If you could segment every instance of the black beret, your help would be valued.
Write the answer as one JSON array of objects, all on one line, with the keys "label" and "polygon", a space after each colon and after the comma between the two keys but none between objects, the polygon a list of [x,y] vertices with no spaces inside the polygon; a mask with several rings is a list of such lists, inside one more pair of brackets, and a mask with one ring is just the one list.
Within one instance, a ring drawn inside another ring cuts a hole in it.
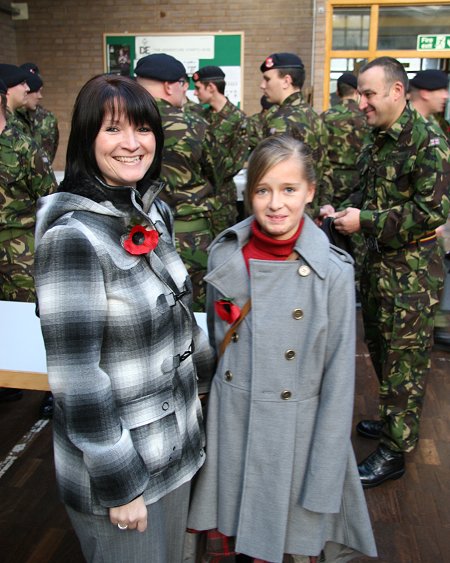
[{"label": "black beret", "polygon": [[7,92],[7,87],[4,81],[0,79],[0,94],[6,94]]},{"label": "black beret", "polygon": [[138,60],[137,64],[134,71],[137,76],[144,78],[154,79],[164,82],[174,82],[186,76],[186,70],[183,64],[175,58],[169,55],[162,53],[148,55]]},{"label": "black beret", "polygon": [[351,73],[345,72],[347,73],[344,73],[339,77],[337,81],[338,85],[341,84],[346,84],[354,88],[355,89],[357,89],[357,80],[356,76]]},{"label": "black beret", "polygon": [[448,89],[448,77],[446,73],[440,70],[432,69],[424,70],[418,72],[414,78],[409,81],[410,85],[418,89],[422,89],[431,91],[441,89]]},{"label": "black beret", "polygon": [[260,67],[261,72],[279,68],[292,68],[305,69],[301,59],[296,54],[290,53],[275,53],[266,58]]},{"label": "black beret", "polygon": [[220,67],[216,66],[209,65],[201,68],[194,73],[192,77],[194,82],[198,81],[217,80],[222,80],[225,78],[225,74]]},{"label": "black beret", "polygon": [[28,72],[35,74],[40,74],[40,72],[38,66],[34,63],[25,63],[21,65],[20,64],[20,68]]},{"label": "black beret", "polygon": [[17,66],[9,64],[0,64],[0,77],[5,83],[8,88],[11,88],[26,81],[29,74]]},{"label": "black beret", "polygon": [[43,82],[39,75],[35,74],[33,74],[30,72],[28,77],[27,77],[26,81],[30,89],[29,92],[32,93],[36,92],[43,86]]}]

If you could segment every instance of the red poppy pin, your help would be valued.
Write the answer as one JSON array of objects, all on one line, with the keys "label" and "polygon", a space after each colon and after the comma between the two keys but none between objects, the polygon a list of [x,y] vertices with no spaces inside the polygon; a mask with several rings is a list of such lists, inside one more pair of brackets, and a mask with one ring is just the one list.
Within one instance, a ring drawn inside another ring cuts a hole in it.
[{"label": "red poppy pin", "polygon": [[215,310],[219,317],[227,323],[232,324],[238,319],[241,313],[241,309],[237,305],[233,303],[231,299],[224,298],[220,300],[215,301]]},{"label": "red poppy pin", "polygon": [[126,251],[133,255],[137,255],[146,254],[155,249],[158,243],[159,235],[157,231],[153,229],[148,229],[141,225],[137,225],[132,228],[128,234],[123,236],[121,241],[123,246]]}]

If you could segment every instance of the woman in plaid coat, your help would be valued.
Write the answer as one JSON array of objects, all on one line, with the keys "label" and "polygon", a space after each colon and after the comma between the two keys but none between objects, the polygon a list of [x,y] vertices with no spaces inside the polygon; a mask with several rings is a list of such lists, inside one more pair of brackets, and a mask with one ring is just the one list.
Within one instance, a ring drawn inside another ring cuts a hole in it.
[{"label": "woman in plaid coat", "polygon": [[56,472],[60,493],[88,561],[175,563],[181,560],[190,482],[205,459],[196,371],[207,379],[214,356],[191,311],[191,286],[187,272],[172,244],[170,212],[156,199],[162,186],[154,181],[159,175],[163,137],[159,114],[151,96],[131,79],[101,75],[90,80],[79,93],[74,110],[68,148],[65,178],[57,193],[39,200],[36,236],[36,281],[42,329],[46,348],[49,380],[55,401],[54,422],[54,441]]}]

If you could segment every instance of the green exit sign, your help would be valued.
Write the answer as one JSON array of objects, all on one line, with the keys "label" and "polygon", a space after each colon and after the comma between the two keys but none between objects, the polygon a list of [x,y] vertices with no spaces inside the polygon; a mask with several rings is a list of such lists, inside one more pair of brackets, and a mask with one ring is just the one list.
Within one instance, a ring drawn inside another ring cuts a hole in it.
[{"label": "green exit sign", "polygon": [[422,51],[450,50],[450,35],[438,34],[440,35],[417,35],[417,50]]}]

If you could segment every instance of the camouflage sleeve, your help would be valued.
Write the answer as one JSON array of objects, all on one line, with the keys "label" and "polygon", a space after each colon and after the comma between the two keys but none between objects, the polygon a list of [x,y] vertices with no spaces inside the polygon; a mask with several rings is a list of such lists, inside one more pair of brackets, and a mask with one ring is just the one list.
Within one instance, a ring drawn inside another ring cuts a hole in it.
[{"label": "camouflage sleeve", "polygon": [[264,125],[264,116],[258,113],[251,116],[247,117],[247,126],[249,149],[250,151],[254,149],[261,140],[265,137],[263,123]]},{"label": "camouflage sleeve", "polygon": [[38,198],[53,192],[57,190],[57,182],[46,152],[40,148],[33,142],[30,147],[29,160],[29,183],[33,195],[37,200]]},{"label": "camouflage sleeve", "polygon": [[318,119],[317,121],[318,137],[319,140],[316,151],[316,163],[317,179],[316,198],[318,206],[320,207],[326,204],[331,204],[333,197],[333,173],[328,154],[328,132],[322,120]]},{"label": "camouflage sleeve", "polygon": [[[414,167],[410,174],[400,177],[396,183],[389,182],[389,178],[383,178],[384,184],[382,188],[390,202],[395,202],[389,208],[380,210],[362,210],[360,217],[363,232],[374,236],[383,244],[393,248],[399,248],[412,241],[422,238],[425,233],[432,232],[446,221],[450,207],[449,193],[450,171],[450,149],[444,137],[435,134],[429,136],[427,141],[418,148],[415,160],[412,155],[410,160],[415,161]],[[390,175],[387,168],[385,175]]]},{"label": "camouflage sleeve", "polygon": [[221,171],[222,183],[229,181],[242,169],[246,161],[248,153],[248,145],[247,122],[246,116],[237,108],[228,102],[222,111],[217,113],[211,113],[211,122],[210,130],[211,134],[214,139],[214,144],[218,151],[216,165]]},{"label": "camouflage sleeve", "polygon": [[51,114],[45,124],[45,128],[41,131],[42,141],[43,147],[50,159],[50,162],[53,163],[57,150],[59,143],[59,131],[57,119]]}]

